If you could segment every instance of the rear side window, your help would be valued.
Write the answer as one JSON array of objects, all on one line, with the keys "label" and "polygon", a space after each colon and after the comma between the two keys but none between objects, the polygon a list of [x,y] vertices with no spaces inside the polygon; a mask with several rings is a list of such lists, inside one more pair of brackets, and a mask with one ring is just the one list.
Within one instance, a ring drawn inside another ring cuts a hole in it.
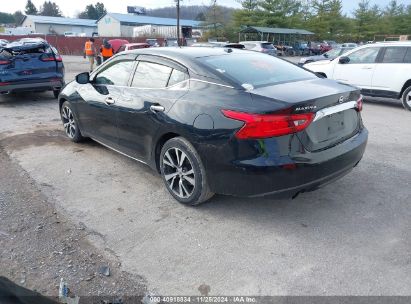
[{"label": "rear side window", "polygon": [[141,61],[138,65],[132,84],[133,87],[142,88],[164,88],[166,87],[172,71],[172,68],[159,64],[149,62],[145,62]]},{"label": "rear side window", "polygon": [[376,47],[371,47],[367,48],[364,48],[354,52],[349,55],[348,56],[350,60],[349,63],[352,64],[358,64],[375,63],[377,57],[379,52],[380,48]]},{"label": "rear side window", "polygon": [[102,85],[107,85],[126,86],[127,84],[134,65],[134,61],[120,61],[114,63],[104,70],[97,75],[94,81],[95,84]]},{"label": "rear side window", "polygon": [[314,74],[283,60],[263,54],[257,53],[253,54],[236,54],[217,56],[204,57],[200,59],[205,64],[216,71],[219,74],[230,79],[236,83],[248,89],[288,82],[317,78]]},{"label": "rear side window", "polygon": [[173,70],[170,77],[168,84],[168,86],[171,86],[181,82],[187,79],[188,79],[188,74],[181,71],[174,69]]},{"label": "rear side window", "polygon": [[388,47],[385,49],[385,53],[382,62],[385,63],[403,63],[407,52],[407,48],[405,47]]},{"label": "rear side window", "polygon": [[411,47],[408,47],[407,50],[406,54],[404,58],[404,63],[411,63]]}]

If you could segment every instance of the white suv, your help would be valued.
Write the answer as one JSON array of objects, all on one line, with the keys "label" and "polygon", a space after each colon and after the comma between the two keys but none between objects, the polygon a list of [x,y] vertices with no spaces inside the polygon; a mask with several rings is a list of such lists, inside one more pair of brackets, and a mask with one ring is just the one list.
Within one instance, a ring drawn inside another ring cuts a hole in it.
[{"label": "white suv", "polygon": [[304,65],[305,68],[331,79],[357,86],[361,88],[363,95],[401,99],[403,104],[406,109],[411,111],[411,41],[409,42],[398,42],[369,44],[352,50],[333,60],[315,62]]}]

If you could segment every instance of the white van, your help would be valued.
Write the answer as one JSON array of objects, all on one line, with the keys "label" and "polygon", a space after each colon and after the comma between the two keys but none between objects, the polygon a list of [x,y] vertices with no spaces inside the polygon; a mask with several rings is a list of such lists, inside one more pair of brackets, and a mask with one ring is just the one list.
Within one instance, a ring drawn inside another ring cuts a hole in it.
[{"label": "white van", "polygon": [[360,87],[363,94],[369,96],[402,99],[403,104],[406,109],[411,111],[411,41],[405,42],[391,42],[377,43],[365,45],[350,51],[332,60],[314,62],[304,65],[304,67],[325,77]]}]

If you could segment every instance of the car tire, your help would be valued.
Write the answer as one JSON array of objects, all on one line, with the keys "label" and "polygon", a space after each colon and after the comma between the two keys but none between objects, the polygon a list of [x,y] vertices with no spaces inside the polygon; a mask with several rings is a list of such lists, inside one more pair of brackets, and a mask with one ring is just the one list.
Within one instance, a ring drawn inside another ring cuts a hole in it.
[{"label": "car tire", "polygon": [[83,141],[84,139],[79,128],[78,122],[75,116],[71,106],[69,102],[65,101],[62,105],[60,111],[61,120],[62,120],[66,135],[68,136],[70,140],[77,143]]},{"label": "car tire", "polygon": [[161,150],[160,157],[160,169],[162,177],[167,189],[174,198],[179,202],[186,205],[195,206],[205,202],[211,198],[214,194],[210,190],[205,169],[199,155],[189,141],[182,137],[177,137],[171,139],[164,144]]},{"label": "car tire", "polygon": [[402,96],[402,101],[403,107],[407,110],[411,111],[411,86],[404,91],[404,92]]},{"label": "car tire", "polygon": [[53,90],[53,94],[56,99],[57,99],[59,95],[61,90],[59,89],[57,90]]}]

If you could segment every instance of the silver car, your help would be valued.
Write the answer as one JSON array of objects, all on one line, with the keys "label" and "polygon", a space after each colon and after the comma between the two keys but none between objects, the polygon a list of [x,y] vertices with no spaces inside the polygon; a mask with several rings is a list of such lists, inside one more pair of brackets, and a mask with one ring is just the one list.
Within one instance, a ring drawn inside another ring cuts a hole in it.
[{"label": "silver car", "polygon": [[259,52],[268,54],[269,55],[275,56],[277,55],[277,51],[275,47],[274,47],[272,43],[265,41],[243,41],[238,43],[244,45],[245,49],[247,50]]}]

